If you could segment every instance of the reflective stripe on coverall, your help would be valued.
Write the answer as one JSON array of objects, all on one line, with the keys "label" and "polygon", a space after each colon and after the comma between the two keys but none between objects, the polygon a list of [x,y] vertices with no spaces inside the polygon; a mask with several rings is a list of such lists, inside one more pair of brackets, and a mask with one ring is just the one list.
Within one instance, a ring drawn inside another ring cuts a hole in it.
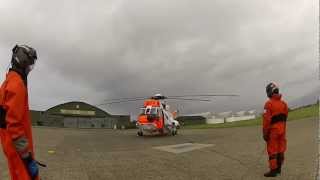
[{"label": "reflective stripe on coverall", "polygon": [[27,88],[23,81],[21,77],[17,72],[13,71],[9,71],[6,77],[5,82],[1,85],[0,94],[0,105],[4,110],[5,114],[5,118],[4,126],[0,130],[0,135],[3,151],[6,157],[7,157],[8,165],[11,177],[11,180],[29,180],[31,179],[25,166],[18,152],[17,151],[13,142],[19,138],[25,138],[28,142],[27,151],[31,153],[34,158],[33,143],[30,116],[29,109]]},{"label": "reflective stripe on coverall", "polygon": [[273,170],[279,167],[283,164],[284,158],[284,153],[287,147],[286,146],[287,142],[286,137],[286,121],[288,114],[288,108],[286,103],[281,99],[281,95],[275,93],[265,104],[263,118],[263,134],[268,137],[267,144],[267,150],[269,157],[269,166],[271,170]]}]

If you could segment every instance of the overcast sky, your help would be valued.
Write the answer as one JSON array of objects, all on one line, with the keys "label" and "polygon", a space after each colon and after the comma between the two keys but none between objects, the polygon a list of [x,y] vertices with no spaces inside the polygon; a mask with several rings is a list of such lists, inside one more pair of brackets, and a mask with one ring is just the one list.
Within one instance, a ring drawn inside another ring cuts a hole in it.
[{"label": "overcast sky", "polygon": [[[158,93],[169,95],[209,93],[235,93],[241,96],[231,98],[219,97],[210,102],[171,102],[173,108],[178,107],[182,113],[196,113],[208,111],[218,112],[230,110],[236,111],[262,107],[266,99],[265,85],[272,80],[278,83],[284,98],[288,101],[290,106],[315,102],[320,90],[318,70],[318,30],[319,26],[318,13],[318,2],[307,0],[287,0],[275,1],[253,0],[127,0],[57,0],[53,1],[33,0],[0,0],[0,81],[4,80],[6,70],[11,57],[11,50],[15,43],[27,44],[37,49],[39,59],[34,70],[29,77],[29,89],[31,109],[44,110],[61,103],[71,101],[83,101],[93,104],[100,104],[105,99],[126,97],[149,96]],[[100,107],[112,113],[137,114],[142,102],[127,103]]]}]

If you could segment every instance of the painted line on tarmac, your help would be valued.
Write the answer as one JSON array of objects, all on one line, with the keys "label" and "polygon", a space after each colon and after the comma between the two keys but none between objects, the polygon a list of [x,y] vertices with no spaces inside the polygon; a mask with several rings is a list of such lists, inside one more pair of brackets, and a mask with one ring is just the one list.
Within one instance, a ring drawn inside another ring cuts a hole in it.
[{"label": "painted line on tarmac", "polygon": [[184,153],[205,148],[214,146],[214,144],[207,144],[189,143],[182,143],[184,144],[169,145],[165,146],[161,146],[153,147],[153,149],[164,151],[176,154]]}]

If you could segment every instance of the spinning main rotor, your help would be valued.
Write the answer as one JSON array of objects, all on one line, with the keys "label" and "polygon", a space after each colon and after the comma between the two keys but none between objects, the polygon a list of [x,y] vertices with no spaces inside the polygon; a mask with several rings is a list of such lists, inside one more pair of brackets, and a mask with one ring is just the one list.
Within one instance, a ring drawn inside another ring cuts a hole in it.
[{"label": "spinning main rotor", "polygon": [[149,99],[160,100],[168,99],[169,100],[173,100],[192,101],[197,101],[208,102],[212,101],[208,98],[217,97],[233,97],[238,96],[240,95],[230,94],[199,94],[183,95],[169,96],[165,96],[161,94],[156,94],[150,97],[142,97],[124,98],[108,99],[104,100],[104,102],[98,105],[106,105],[120,103],[131,102],[145,100]]}]

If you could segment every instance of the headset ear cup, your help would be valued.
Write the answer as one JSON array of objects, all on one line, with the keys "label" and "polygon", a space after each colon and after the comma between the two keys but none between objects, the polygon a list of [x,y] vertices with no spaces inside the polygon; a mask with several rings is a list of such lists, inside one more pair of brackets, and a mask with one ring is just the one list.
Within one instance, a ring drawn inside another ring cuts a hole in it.
[{"label": "headset ear cup", "polygon": [[18,47],[18,48],[14,54],[13,53],[13,57],[15,65],[16,65],[21,68],[23,68],[23,69],[27,67],[28,63],[28,57],[21,48]]},{"label": "headset ear cup", "polygon": [[17,54],[19,47],[17,44],[13,47],[12,51],[13,55],[12,53],[12,63],[16,65],[19,65],[20,63],[20,59],[19,59]]},{"label": "headset ear cup", "polygon": [[17,46],[16,44],[12,50],[13,53],[16,53],[18,48],[18,44]]},{"label": "headset ear cup", "polygon": [[266,92],[268,97],[271,98],[273,89],[273,83],[269,83],[266,88]]},{"label": "headset ear cup", "polygon": [[278,86],[274,83],[269,83],[266,88],[266,92],[268,97],[271,98],[273,94],[279,94],[279,90]]},{"label": "headset ear cup", "polygon": [[37,59],[37,55],[36,51],[32,48],[28,46],[24,45],[15,45],[13,49],[11,50],[13,51],[11,63],[13,67],[17,68],[24,71],[30,71],[30,66],[35,64],[35,59]]}]

